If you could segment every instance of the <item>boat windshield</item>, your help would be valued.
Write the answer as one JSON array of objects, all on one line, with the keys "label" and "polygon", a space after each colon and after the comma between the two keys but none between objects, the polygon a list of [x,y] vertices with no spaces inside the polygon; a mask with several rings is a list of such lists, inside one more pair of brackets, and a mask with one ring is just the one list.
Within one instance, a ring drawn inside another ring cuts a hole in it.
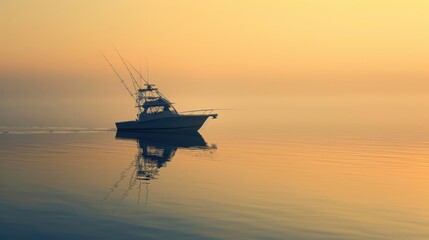
[{"label": "boat windshield", "polygon": [[154,114],[164,112],[170,112],[175,110],[170,106],[157,106],[155,107],[149,107],[144,109],[143,114]]}]

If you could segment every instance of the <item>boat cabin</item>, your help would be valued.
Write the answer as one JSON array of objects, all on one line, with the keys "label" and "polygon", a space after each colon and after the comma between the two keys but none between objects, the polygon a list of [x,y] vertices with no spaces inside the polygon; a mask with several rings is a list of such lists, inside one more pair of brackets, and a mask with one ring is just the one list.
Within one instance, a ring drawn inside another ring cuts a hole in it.
[{"label": "boat cabin", "polygon": [[146,88],[140,89],[138,90],[137,95],[136,101],[138,110],[138,121],[152,119],[174,115],[178,115],[177,110],[173,107],[173,103],[172,103],[164,96],[159,92],[157,88],[154,88],[155,84],[145,84]]}]

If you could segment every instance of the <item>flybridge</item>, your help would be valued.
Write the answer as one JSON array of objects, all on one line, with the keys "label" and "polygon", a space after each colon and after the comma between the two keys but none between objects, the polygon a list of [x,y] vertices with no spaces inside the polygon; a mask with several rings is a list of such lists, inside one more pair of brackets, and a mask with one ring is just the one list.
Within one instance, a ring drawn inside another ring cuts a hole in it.
[{"label": "flybridge", "polygon": [[[103,55],[106,60],[135,103],[138,110],[136,121],[132,121],[116,122],[117,130],[128,131],[162,131],[166,130],[171,131],[198,131],[207,119],[208,117],[217,118],[218,114],[212,113],[214,109],[195,110],[187,112],[180,113],[174,108],[173,103],[168,100],[155,86],[154,84],[150,84],[135,67],[124,59],[116,48],[115,49],[118,55],[129,73],[135,93],[132,92],[118,72],[104,54]],[[140,83],[136,80],[133,73],[130,69],[130,66],[139,77]]]}]

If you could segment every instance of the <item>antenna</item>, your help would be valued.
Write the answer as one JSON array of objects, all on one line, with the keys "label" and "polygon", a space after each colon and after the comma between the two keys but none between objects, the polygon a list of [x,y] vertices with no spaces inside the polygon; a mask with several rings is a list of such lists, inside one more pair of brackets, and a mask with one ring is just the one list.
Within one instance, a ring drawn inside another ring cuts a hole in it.
[{"label": "antenna", "polygon": [[[140,57],[140,66],[139,75],[141,75],[142,61]],[[141,76],[139,79],[140,79],[140,85],[143,85]]]},{"label": "antenna", "polygon": [[110,66],[117,76],[122,83],[123,85],[126,89],[130,95],[133,99],[134,100],[135,100],[134,96],[123,80],[118,73],[111,63],[106,56],[102,53],[103,56],[109,64]]},{"label": "antenna", "polygon": [[131,77],[133,84],[134,87],[136,92],[137,92],[137,86],[140,89],[141,88],[138,83],[135,79],[132,73],[129,68],[124,59],[121,55],[116,47],[114,47],[116,51],[121,59],[123,63],[127,69]]},{"label": "antenna", "polygon": [[143,77],[141,73],[138,72],[136,68],[129,62],[127,60],[128,63],[133,69],[137,74],[140,74],[139,75],[143,81],[147,84],[149,84],[147,80]]},{"label": "antenna", "polygon": [[149,68],[148,59],[148,55],[147,57],[147,67],[146,71],[147,69],[146,74],[147,84],[149,84]]}]

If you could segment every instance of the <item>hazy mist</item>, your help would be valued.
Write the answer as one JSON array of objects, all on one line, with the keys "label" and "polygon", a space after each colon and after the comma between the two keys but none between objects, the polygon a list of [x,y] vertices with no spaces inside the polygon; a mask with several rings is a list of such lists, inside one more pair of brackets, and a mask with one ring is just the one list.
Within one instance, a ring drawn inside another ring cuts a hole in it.
[{"label": "hazy mist", "polygon": [[225,127],[251,127],[262,122],[273,128],[310,128],[331,129],[364,128],[397,130],[403,128],[426,132],[429,128],[428,98],[429,88],[427,65],[429,60],[428,3],[424,1],[359,1],[359,4],[349,1],[191,1],[129,1],[125,2],[87,1],[5,1],[1,6],[0,39],[0,125],[15,126],[52,126],[113,127],[115,121],[133,119],[135,114],[133,103],[103,58],[102,52],[108,56],[121,71],[123,78],[129,77],[114,50],[113,45],[146,76],[146,60],[149,59],[149,80],[157,85],[176,105],[179,110],[206,108],[233,108],[239,111],[220,112],[219,124]]}]

